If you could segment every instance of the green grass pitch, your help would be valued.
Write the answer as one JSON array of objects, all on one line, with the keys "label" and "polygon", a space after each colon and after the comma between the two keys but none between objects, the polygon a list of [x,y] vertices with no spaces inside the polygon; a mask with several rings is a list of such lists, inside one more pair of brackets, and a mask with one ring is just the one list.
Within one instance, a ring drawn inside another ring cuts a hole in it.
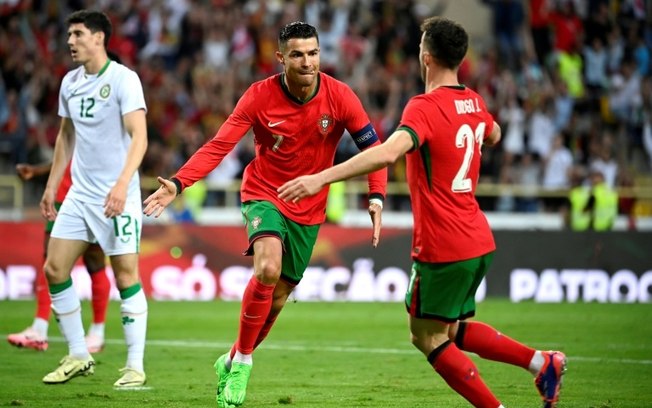
[{"label": "green grass pitch", "polygon": [[[400,303],[298,303],[288,303],[268,338],[255,353],[255,363],[244,407],[316,407],[469,407],[468,403],[450,389],[409,342],[406,313]],[[11,347],[6,341],[0,342],[0,407],[215,407],[215,376],[212,364],[217,357],[227,350],[236,335],[239,307],[238,302],[159,302],[151,300],[149,304],[149,327],[145,361],[149,388],[137,391],[116,391],[111,387],[125,361],[126,352],[119,320],[119,304],[111,301],[107,325],[107,347],[96,356],[97,366],[94,376],[75,378],[65,385],[44,385],[41,378],[55,367],[67,349],[52,319],[49,350],[43,353]],[[652,326],[648,319],[652,311],[650,304],[558,304],[510,303],[506,300],[489,299],[479,304],[477,318],[490,323],[507,335],[540,349],[560,349],[568,355],[569,364],[559,408],[580,408],[652,407]],[[506,407],[541,407],[530,373],[522,369],[480,359],[472,355],[485,381]],[[32,320],[34,305],[32,301],[2,301],[0,305],[0,336],[21,330]],[[86,328],[90,317],[90,304],[83,303]]]}]

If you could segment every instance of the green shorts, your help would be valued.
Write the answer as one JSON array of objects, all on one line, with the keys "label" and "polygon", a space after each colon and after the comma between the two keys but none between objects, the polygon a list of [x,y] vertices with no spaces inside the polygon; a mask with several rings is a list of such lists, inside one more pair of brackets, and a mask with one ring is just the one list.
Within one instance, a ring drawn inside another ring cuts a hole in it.
[{"label": "green shorts", "polygon": [[[45,231],[49,235],[52,231],[54,224],[55,221],[54,220],[52,221],[48,221],[46,222]],[[61,205],[61,203],[59,202],[55,202],[54,206],[57,211],[60,209]]]},{"label": "green shorts", "polygon": [[281,278],[294,285],[299,283],[309,263],[316,241],[320,225],[302,225],[292,221],[283,215],[274,204],[268,201],[248,201],[242,204],[241,208],[248,235],[249,245],[244,255],[253,255],[253,244],[258,238],[266,236],[277,236],[283,244],[282,267]]},{"label": "green shorts", "polygon": [[414,317],[440,320],[446,322],[453,322],[475,316],[475,293],[482,280],[485,276],[493,260],[493,251],[485,255],[479,257],[457,262],[439,263],[424,263],[415,261],[412,266],[410,282],[406,293],[405,302],[408,313]]}]

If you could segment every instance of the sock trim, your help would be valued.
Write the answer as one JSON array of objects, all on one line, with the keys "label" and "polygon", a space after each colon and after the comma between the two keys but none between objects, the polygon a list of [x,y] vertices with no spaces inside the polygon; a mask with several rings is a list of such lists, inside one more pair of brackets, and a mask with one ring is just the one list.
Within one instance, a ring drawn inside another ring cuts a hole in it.
[{"label": "sock trim", "polygon": [[70,276],[67,280],[61,283],[57,284],[49,284],[50,295],[51,294],[56,294],[60,293],[69,288],[73,286],[72,278]]},{"label": "sock trim", "polygon": [[432,365],[433,365],[435,361],[438,357],[446,348],[452,344],[452,340],[448,340],[433,350],[427,357],[428,362]]},{"label": "sock trim", "polygon": [[141,283],[137,283],[133,285],[120,291],[120,298],[124,300],[129,298],[133,296],[141,290]]},{"label": "sock trim", "polygon": [[466,329],[467,327],[467,323],[465,322],[460,321],[458,326],[458,330],[455,339],[455,343],[459,349],[464,350],[463,343],[464,338]]}]

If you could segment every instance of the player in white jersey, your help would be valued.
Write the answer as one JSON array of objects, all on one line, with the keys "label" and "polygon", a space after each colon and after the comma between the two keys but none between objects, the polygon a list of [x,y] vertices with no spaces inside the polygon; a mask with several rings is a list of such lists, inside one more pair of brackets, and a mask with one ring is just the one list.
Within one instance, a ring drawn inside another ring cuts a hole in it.
[{"label": "player in white jersey", "polygon": [[[60,366],[42,379],[46,383],[63,383],[76,376],[93,374],[95,362],[85,346],[80,301],[72,285],[71,271],[75,261],[91,243],[97,242],[109,257],[120,293],[122,322],[127,345],[127,361],[121,377],[113,386],[120,388],[142,386],[146,381],[143,362],[147,320],[147,304],[138,273],[138,259],[142,214],[138,170],[147,147],[146,110],[142,86],[136,73],[108,58],[106,49],[112,30],[108,17],[102,12],[82,10],[68,16],[68,43],[73,61],[81,65],[64,76],[59,93],[59,114],[62,119],[56,141],[52,169],[40,204],[42,215],[49,220],[56,220],[49,244],[45,267],[52,300],[52,307],[62,332],[68,343],[69,352],[60,362]],[[66,166],[71,157],[73,184],[58,213],[54,207],[55,193]]]}]

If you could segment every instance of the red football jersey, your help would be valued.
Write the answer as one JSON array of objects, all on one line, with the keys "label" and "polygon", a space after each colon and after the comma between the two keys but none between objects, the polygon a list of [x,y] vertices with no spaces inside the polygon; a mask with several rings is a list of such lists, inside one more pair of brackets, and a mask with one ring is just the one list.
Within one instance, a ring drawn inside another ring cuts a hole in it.
[{"label": "red football jersey", "polygon": [[[309,101],[303,102],[292,96],[284,85],[282,73],[252,84],[239,100],[234,110],[212,139],[199,149],[175,175],[184,188],[204,177],[218,165],[226,154],[231,151],[249,130],[253,128],[255,147],[255,157],[247,166],[244,172],[241,190],[241,198],[243,202],[250,200],[266,200],[274,203],[283,214],[295,222],[306,225],[312,225],[324,222],[328,187],[314,196],[303,199],[298,203],[287,203],[278,199],[277,187],[296,177],[319,172],[333,165],[336,149],[345,129],[354,134],[369,125],[370,121],[359,99],[347,85],[321,72],[315,94]],[[388,172],[384,169],[369,175],[369,192],[385,195]]]},{"label": "red football jersey", "polygon": [[487,110],[482,97],[467,87],[440,87],[426,94],[413,97],[406,106],[399,127],[409,131],[414,138],[415,149],[407,155],[407,177],[410,190],[414,222],[412,256],[416,260],[429,263],[459,261],[483,255],[495,250],[495,242],[486,218],[480,209],[475,196],[480,167],[482,142],[493,130],[493,118]]},{"label": "red football jersey", "polygon": [[63,176],[56,193],[55,202],[62,203],[68,191],[72,185],[71,168],[71,161],[67,166],[64,172]]}]

